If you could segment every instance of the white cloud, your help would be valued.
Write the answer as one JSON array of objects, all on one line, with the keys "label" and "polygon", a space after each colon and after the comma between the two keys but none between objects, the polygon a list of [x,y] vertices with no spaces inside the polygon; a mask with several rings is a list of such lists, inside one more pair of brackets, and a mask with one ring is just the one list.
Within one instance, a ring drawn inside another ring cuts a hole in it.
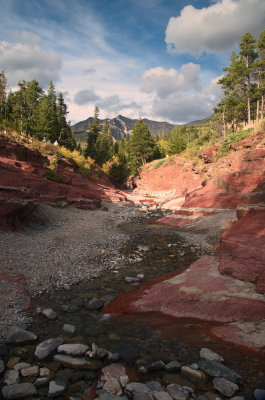
[{"label": "white cloud", "polygon": [[59,80],[59,70],[61,69],[62,63],[61,59],[57,53],[41,49],[38,45],[5,42],[1,41],[0,44],[0,52],[1,68],[6,72],[8,80],[8,85],[13,87],[17,85],[18,81],[23,80],[29,81],[33,79],[38,80],[41,86],[46,87],[50,80],[56,81]]},{"label": "white cloud", "polygon": [[182,65],[178,72],[176,69],[169,69],[167,70],[162,67],[158,67],[150,69],[144,72],[141,78],[141,88],[144,92],[149,93],[156,93],[159,97],[164,98],[170,94],[176,92],[192,89],[198,90],[200,86],[200,81],[199,77],[200,65],[192,63],[188,63],[183,65]]},{"label": "white cloud", "polygon": [[173,122],[183,123],[205,118],[210,116],[213,111],[212,109],[215,103],[210,97],[205,95],[201,93],[183,93],[180,95],[171,95],[165,99],[155,98],[152,105],[152,111],[153,115],[157,115],[164,119],[169,120]]},{"label": "white cloud", "polygon": [[182,9],[180,16],[170,18],[166,31],[166,42],[170,50],[177,53],[190,53],[197,56],[203,52],[213,52],[226,51],[232,48],[240,39],[243,34],[249,31],[254,35],[259,33],[265,26],[265,0],[220,0],[206,8],[196,9],[191,4]]},{"label": "white cloud", "polygon": [[74,102],[79,105],[83,105],[93,103],[96,101],[98,101],[100,99],[98,95],[96,94],[92,88],[90,89],[88,89],[82,90],[76,93],[74,98]]}]

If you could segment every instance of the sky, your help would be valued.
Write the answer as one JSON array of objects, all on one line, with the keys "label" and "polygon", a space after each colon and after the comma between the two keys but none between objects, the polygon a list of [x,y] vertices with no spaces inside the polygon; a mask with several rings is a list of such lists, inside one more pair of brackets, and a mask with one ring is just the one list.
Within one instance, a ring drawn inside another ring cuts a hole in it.
[{"label": "sky", "polygon": [[237,45],[244,33],[249,32],[257,37],[265,27],[265,0],[79,0],[0,0],[0,69],[5,71],[9,89],[15,89],[19,80],[37,79],[42,87],[46,89],[50,80],[54,82],[57,90],[62,92],[68,107],[70,121],[74,123],[92,116],[96,105],[100,108],[100,118],[111,118],[120,114],[130,118],[146,118],[174,123],[183,123],[205,118],[211,115],[212,109],[223,95],[221,89],[217,82],[229,60],[232,50],[237,50]]}]

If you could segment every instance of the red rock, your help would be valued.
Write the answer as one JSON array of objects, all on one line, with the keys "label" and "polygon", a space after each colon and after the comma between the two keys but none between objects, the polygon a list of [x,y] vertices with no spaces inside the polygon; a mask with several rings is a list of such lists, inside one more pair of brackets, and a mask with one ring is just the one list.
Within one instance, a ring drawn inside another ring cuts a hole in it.
[{"label": "red rock", "polygon": [[215,161],[216,161],[218,152],[219,147],[220,149],[220,144],[216,144],[212,146],[203,150],[201,154],[200,153],[199,158],[203,159],[205,163],[211,163]]},{"label": "red rock", "polygon": [[[59,159],[57,172],[59,176],[63,177],[68,184],[64,184],[51,181],[43,177],[49,163],[49,157],[45,157],[36,149],[30,149],[20,144],[9,141],[6,137],[0,136],[0,198],[9,200],[8,206],[6,201],[2,200],[0,212],[0,228],[13,230],[20,228],[22,223],[25,218],[33,209],[31,200],[42,202],[59,207],[64,207],[71,205],[81,208],[92,209],[99,207],[102,200],[122,201],[126,199],[125,193],[115,188],[106,176],[95,176],[90,179],[80,175],[78,166],[71,160],[65,159]],[[12,208],[10,201],[13,201]]]},{"label": "red rock", "polygon": [[[220,272],[223,273],[228,274],[236,278],[258,283],[260,278],[262,283],[265,269],[265,210],[251,210],[243,217],[228,231],[223,234],[221,238],[220,267]],[[260,282],[259,292],[263,286]]]}]

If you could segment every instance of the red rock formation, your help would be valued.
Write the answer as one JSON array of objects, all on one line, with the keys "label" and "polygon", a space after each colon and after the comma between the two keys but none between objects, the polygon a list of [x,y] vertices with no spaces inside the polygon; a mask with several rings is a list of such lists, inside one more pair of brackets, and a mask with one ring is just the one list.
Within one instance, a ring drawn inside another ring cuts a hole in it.
[{"label": "red rock formation", "polygon": [[0,224],[3,228],[12,230],[20,228],[24,219],[33,209],[37,204],[31,201],[41,202],[56,206],[63,207],[69,205],[73,205],[82,208],[92,209],[98,207],[102,199],[120,201],[125,199],[125,195],[111,184],[107,177],[103,176],[96,176],[93,180],[80,175],[77,165],[73,161],[66,159],[59,159],[57,172],[67,183],[65,184],[51,181],[43,177],[50,164],[49,158],[41,154],[38,150],[30,149],[20,144],[9,141],[6,137],[0,136],[0,199],[4,199],[0,202]]}]

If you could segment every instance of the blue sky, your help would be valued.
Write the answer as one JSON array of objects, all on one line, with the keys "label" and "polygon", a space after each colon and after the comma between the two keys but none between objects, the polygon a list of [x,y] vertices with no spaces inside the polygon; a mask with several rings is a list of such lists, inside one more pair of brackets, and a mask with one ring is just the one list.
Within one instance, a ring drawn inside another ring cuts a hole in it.
[{"label": "blue sky", "polygon": [[113,117],[120,114],[133,118],[145,117],[157,120],[165,120],[176,123],[187,122],[209,116],[213,107],[221,96],[220,87],[215,83],[228,62],[230,54],[244,33],[248,31],[257,36],[265,27],[265,0],[86,0],[0,0],[0,69],[4,70],[7,76],[9,87],[14,88],[19,80],[37,79],[44,89],[52,79],[58,91],[63,91],[69,110],[69,118],[74,123],[92,115],[95,105],[99,106],[101,117]]}]

